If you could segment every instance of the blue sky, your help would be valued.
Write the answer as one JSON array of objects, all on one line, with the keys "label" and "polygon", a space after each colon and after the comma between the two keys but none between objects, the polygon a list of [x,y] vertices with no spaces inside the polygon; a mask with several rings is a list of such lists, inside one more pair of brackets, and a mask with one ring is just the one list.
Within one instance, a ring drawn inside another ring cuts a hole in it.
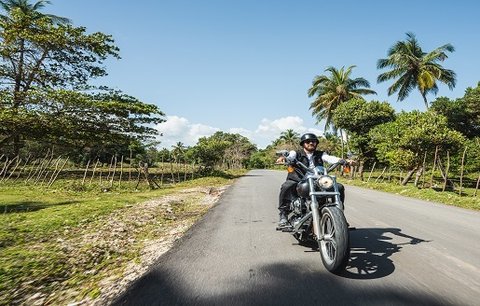
[{"label": "blue sky", "polygon": [[442,84],[438,96],[461,97],[467,87],[475,86],[480,81],[478,60],[480,20],[478,16],[479,6],[476,1],[415,1],[411,0],[395,1],[380,0],[360,1],[286,1],[234,0],[172,1],[54,0],[43,11],[70,18],[76,26],[85,26],[89,32],[100,31],[112,35],[120,49],[121,60],[109,60],[106,64],[110,75],[96,82],[119,89],[148,103],[155,103],[166,114],[168,121],[158,127],[163,134],[161,146],[170,147],[174,142],[181,141],[188,145],[194,145],[198,137],[210,135],[217,130],[236,132],[248,137],[261,148],[279,136],[281,131],[291,128],[301,133],[306,131],[323,132],[323,124],[317,125],[309,110],[311,99],[306,94],[315,75],[322,74],[328,66],[338,67],[356,65],[351,77],[365,77],[378,94],[366,98],[389,102],[399,111],[425,108],[421,96],[415,91],[404,102],[397,102],[395,96],[388,96],[386,91],[391,82],[377,84],[376,79],[380,71],[376,69],[377,59],[386,57],[386,52],[396,41],[405,39],[405,32],[414,32],[426,52],[450,42],[457,49],[442,65],[457,72],[457,87],[452,91]]}]

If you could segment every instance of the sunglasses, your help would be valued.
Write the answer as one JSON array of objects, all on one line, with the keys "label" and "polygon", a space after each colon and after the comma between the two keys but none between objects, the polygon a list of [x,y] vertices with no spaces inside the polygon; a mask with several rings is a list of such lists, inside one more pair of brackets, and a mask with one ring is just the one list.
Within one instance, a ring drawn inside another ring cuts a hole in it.
[{"label": "sunglasses", "polygon": [[315,140],[307,140],[304,142],[308,144],[309,143],[317,144],[318,142]]}]

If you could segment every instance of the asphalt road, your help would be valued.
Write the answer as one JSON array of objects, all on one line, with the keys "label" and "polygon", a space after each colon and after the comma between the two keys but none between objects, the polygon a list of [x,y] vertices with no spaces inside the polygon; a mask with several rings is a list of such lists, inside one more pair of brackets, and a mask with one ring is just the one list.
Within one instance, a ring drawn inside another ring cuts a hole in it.
[{"label": "asphalt road", "polygon": [[319,253],[307,247],[298,245],[289,233],[276,232],[278,190],[287,173],[277,171],[255,170],[239,180],[225,192],[218,204],[169,251],[161,257],[153,268],[115,301],[113,305],[480,305],[480,212],[466,210],[385,193],[347,186],[345,215],[351,226],[357,228],[350,231],[351,257],[347,271],[341,276],[330,274],[322,265]]}]

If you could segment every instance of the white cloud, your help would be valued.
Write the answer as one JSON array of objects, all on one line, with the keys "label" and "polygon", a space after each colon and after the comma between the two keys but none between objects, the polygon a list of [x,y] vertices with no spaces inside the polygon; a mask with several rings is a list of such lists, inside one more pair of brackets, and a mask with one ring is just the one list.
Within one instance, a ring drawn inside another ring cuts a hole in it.
[{"label": "white cloud", "polygon": [[177,136],[181,136],[183,131],[188,127],[189,123],[187,119],[182,117],[174,116],[167,116],[167,120],[157,125],[157,130],[158,130],[165,135],[167,135],[170,137]]},{"label": "white cloud", "polygon": [[288,129],[292,129],[296,131],[300,129],[304,129],[303,124],[303,119],[297,116],[289,116],[285,117],[271,121],[271,120],[264,118],[261,122],[256,131],[256,133],[273,132],[275,133],[284,131]]},{"label": "white cloud", "polygon": [[[262,119],[255,130],[251,130],[241,127],[234,127],[223,131],[230,133],[237,133],[250,139],[252,143],[256,144],[258,148],[264,148],[274,140],[279,137],[282,132],[288,129],[292,129],[300,134],[311,132],[317,134],[318,136],[323,135],[323,131],[312,127],[305,127],[303,119],[297,116],[289,116],[271,120],[266,118]],[[180,141],[188,146],[192,146],[196,144],[199,138],[209,136],[221,129],[214,127],[199,123],[191,123],[187,118],[176,116],[167,116],[167,121],[157,125],[157,130],[164,135],[160,139],[161,142],[160,147],[170,149],[172,145]]]},{"label": "white cloud", "polygon": [[253,137],[253,142],[257,144],[259,148],[263,148],[279,137],[281,133],[289,129],[291,129],[300,134],[308,132],[314,133],[319,136],[323,135],[323,131],[318,129],[309,127],[305,127],[303,119],[297,116],[288,116],[272,120],[265,118],[261,120],[261,122],[255,131]]},{"label": "white cloud", "polygon": [[244,128],[230,128],[228,131],[228,133],[237,134],[239,134],[252,140],[254,135],[254,132],[251,131]]},{"label": "white cloud", "polygon": [[167,116],[166,121],[161,123],[157,125],[156,129],[163,135],[158,139],[161,141],[160,146],[162,148],[172,149],[170,147],[178,142],[182,142],[187,146],[192,146],[196,144],[199,138],[212,135],[220,129],[202,124],[193,124],[189,122],[189,120],[183,117],[175,116]]}]

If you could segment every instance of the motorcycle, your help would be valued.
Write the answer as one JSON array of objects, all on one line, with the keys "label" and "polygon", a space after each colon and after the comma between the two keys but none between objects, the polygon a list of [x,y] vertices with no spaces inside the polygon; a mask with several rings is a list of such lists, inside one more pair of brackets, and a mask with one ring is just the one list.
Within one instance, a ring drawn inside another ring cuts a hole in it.
[{"label": "motorcycle", "polygon": [[290,200],[290,211],[287,216],[288,223],[286,227],[276,228],[279,230],[292,233],[295,238],[302,244],[306,244],[313,241],[317,244],[323,264],[327,270],[333,273],[338,273],[344,270],[348,262],[350,253],[349,244],[348,224],[343,212],[344,208],[343,204],[341,200],[335,176],[328,174],[342,164],[339,162],[333,164],[328,167],[318,166],[312,169],[297,160],[295,151],[281,151],[276,153],[284,156],[288,167],[288,171],[294,171],[295,167],[299,167],[305,170],[305,175],[295,187],[296,192],[292,192],[292,197]]}]

